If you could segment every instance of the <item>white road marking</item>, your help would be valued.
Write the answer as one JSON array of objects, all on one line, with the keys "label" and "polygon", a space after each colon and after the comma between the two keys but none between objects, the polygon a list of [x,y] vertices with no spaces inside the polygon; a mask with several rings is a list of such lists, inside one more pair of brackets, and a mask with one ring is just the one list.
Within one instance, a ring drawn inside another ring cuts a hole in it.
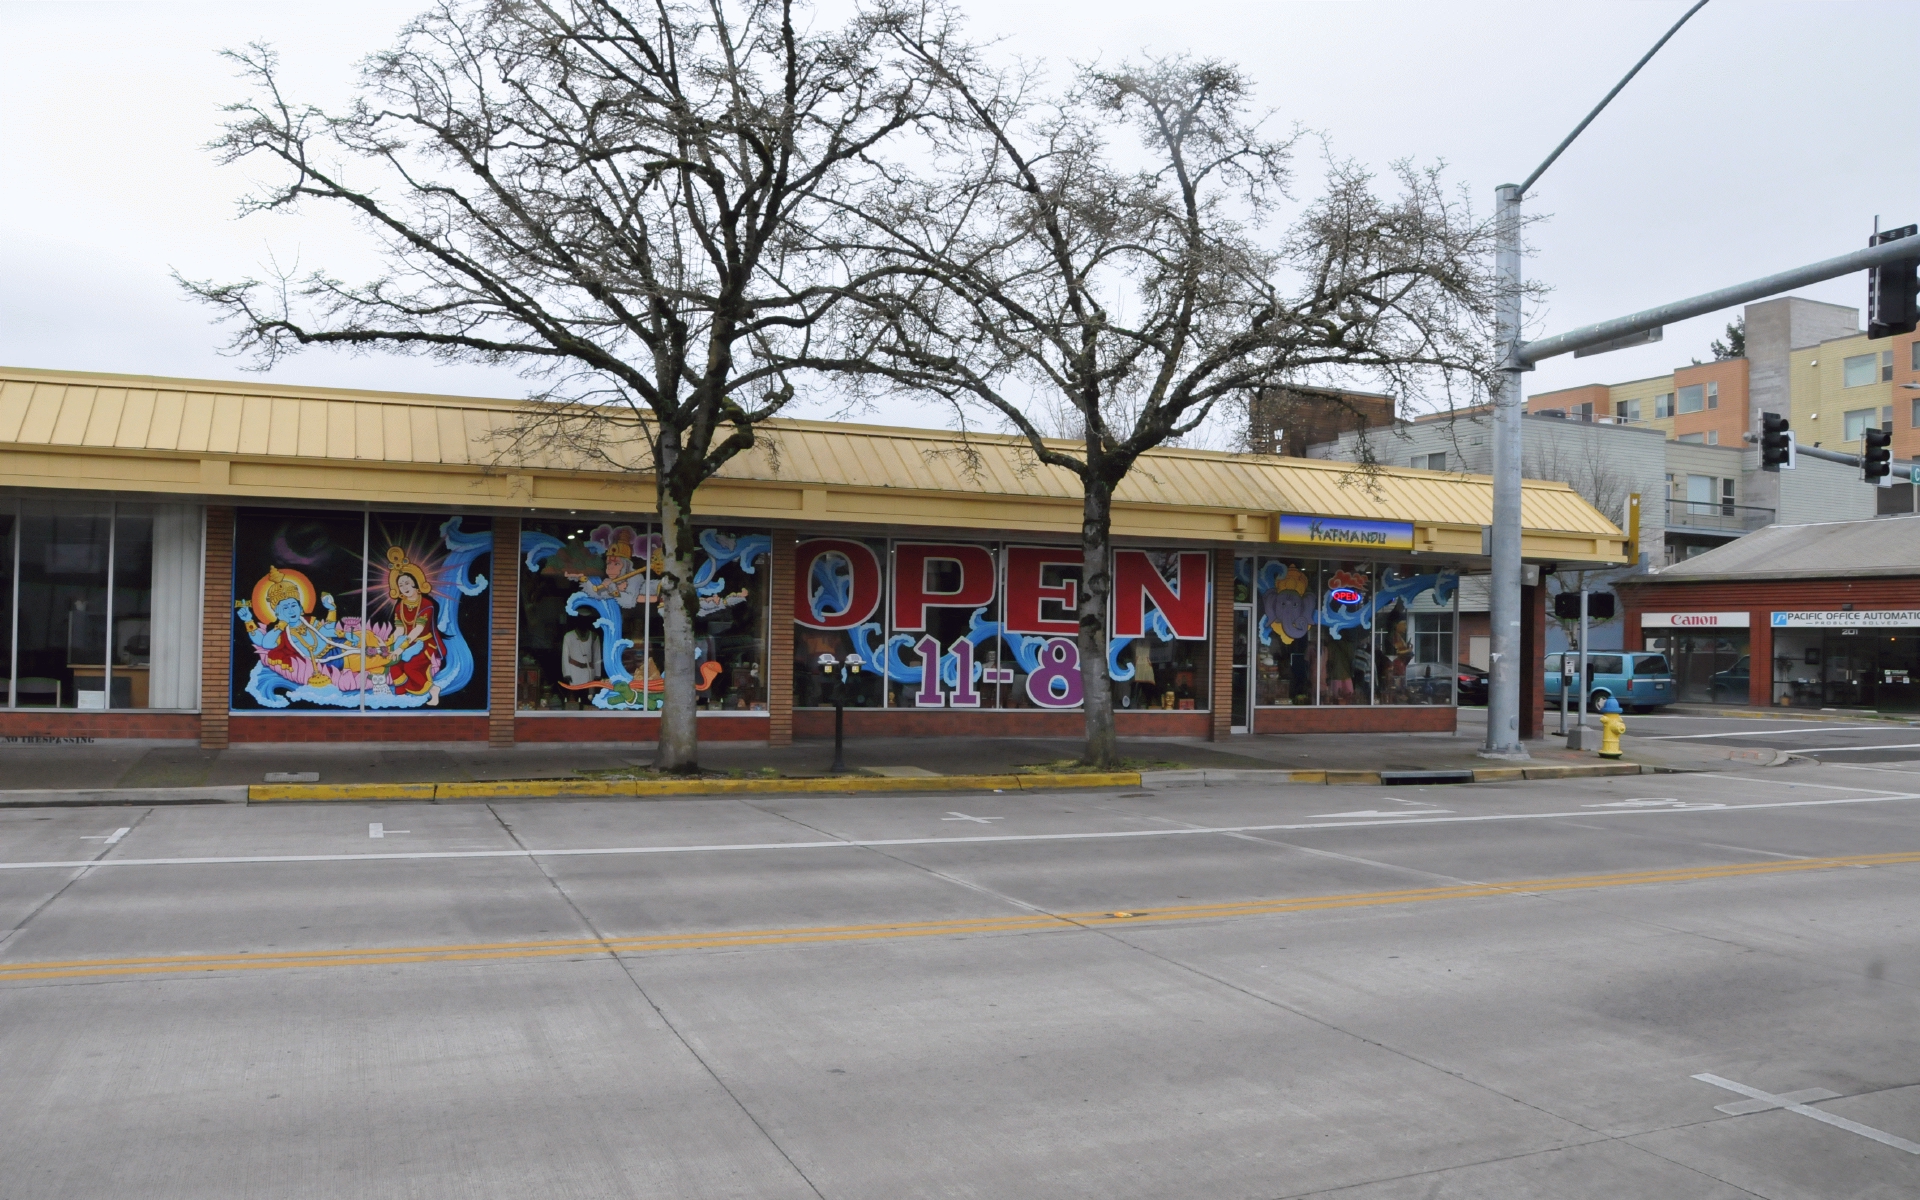
[{"label": "white road marking", "polygon": [[104,845],[115,845],[130,831],[130,827],[121,827],[109,835],[82,835],[82,840],[102,840]]},{"label": "white road marking", "polygon": [[949,810],[949,815],[940,819],[949,822],[969,822],[985,824],[1003,819],[1002,817],[977,817]]},{"label": "white road marking", "polygon": [[[1851,1132],[1913,1155],[1920,1155],[1920,1145],[1892,1134],[1810,1107],[1793,1099],[1798,1093],[1775,1095],[1710,1074],[1695,1074],[1692,1078],[1748,1097],[1753,1100],[1766,1102],[1766,1108],[1778,1107]],[[1824,1098],[1834,1098],[1830,1093]]]},{"label": "white road marking", "polygon": [[1746,783],[1755,783],[1792,788],[1804,788],[1822,790],[1838,790],[1854,792],[1868,792],[1880,789],[1849,785],[1816,784],[1785,779],[1774,779],[1755,776],[1731,776],[1702,772],[1694,775],[1695,778],[1711,778]]},{"label": "white road marking", "polygon": [[1920,793],[1898,793],[1859,797],[1734,804],[1708,809],[1657,807],[1536,813],[1430,816],[1418,812],[1384,819],[1214,827],[879,839],[837,839],[824,841],[498,850],[390,852],[358,854],[275,855],[13,862],[0,862],[0,870],[289,863],[314,863],[392,860],[444,860],[738,852],[774,852],[823,849],[1125,839],[1461,823],[1492,823],[1575,818],[1584,819],[1672,815],[1721,815],[1735,812],[1920,800]]},{"label": "white road marking", "polygon": [[1683,801],[1676,798],[1637,798],[1610,802],[1582,805],[1586,809],[1603,809],[1664,808],[1670,810],[1685,810],[1694,811],[1725,808],[1726,804],[1717,802],[1693,802]]},{"label": "white road marking", "polygon": [[1722,732],[1687,735],[1636,735],[1629,733],[1628,737],[1637,737],[1641,740],[1681,740],[1729,737],[1749,737],[1812,734],[1824,733],[1833,730],[1858,729],[1877,729],[1887,731],[1885,726],[1871,725],[1830,725],[1822,727],[1795,729],[1774,729],[1755,731]]},{"label": "white road marking", "polygon": [[1790,1103],[1803,1104],[1838,1098],[1840,1094],[1823,1088],[1798,1089],[1793,1092],[1779,1094],[1768,1099],[1751,1099],[1713,1106],[1716,1110],[1729,1115],[1746,1115],[1780,1108]]},{"label": "white road marking", "polygon": [[1795,754],[1807,754],[1874,751],[1896,749],[1907,749],[1920,748],[1920,742],[1913,743],[1883,744],[1817,748],[1783,747]]},{"label": "white road marking", "polygon": [[406,834],[411,832],[404,830],[389,830],[384,827],[383,823],[375,822],[369,824],[368,837],[374,839],[381,839],[390,834]]},{"label": "white road marking", "polygon": [[1357,810],[1344,812],[1313,815],[1315,819],[1326,818],[1353,818],[1416,817],[1454,812],[1456,810],[1426,809],[1382,810]]}]

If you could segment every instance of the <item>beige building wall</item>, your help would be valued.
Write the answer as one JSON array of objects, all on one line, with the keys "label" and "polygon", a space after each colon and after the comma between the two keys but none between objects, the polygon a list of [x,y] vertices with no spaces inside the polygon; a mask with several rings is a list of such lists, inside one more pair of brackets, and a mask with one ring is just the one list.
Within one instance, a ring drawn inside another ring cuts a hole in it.
[{"label": "beige building wall", "polygon": [[[1863,449],[1858,429],[1848,430],[1848,414],[1873,414],[1860,419],[1876,427],[1884,420],[1893,420],[1897,429],[1893,376],[1893,339],[1870,339],[1863,333],[1791,352],[1789,368],[1792,428],[1799,443],[1852,453]],[[1849,362],[1852,366],[1853,386],[1848,386]]]}]

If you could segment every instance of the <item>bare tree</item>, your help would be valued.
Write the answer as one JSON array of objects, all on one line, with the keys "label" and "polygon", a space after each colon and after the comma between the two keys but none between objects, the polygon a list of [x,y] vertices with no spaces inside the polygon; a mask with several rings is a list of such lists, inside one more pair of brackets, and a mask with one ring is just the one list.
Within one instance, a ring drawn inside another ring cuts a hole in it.
[{"label": "bare tree", "polygon": [[[1429,378],[1476,388],[1490,365],[1491,229],[1445,189],[1436,171],[1396,167],[1397,195],[1381,197],[1368,171],[1329,159],[1321,198],[1283,214],[1296,138],[1271,139],[1248,113],[1249,82],[1236,67],[1176,57],[1078,73],[1067,93],[1042,100],[1035,75],[993,70],[977,57],[953,54],[919,9],[903,4],[883,29],[943,87],[944,120],[930,129],[922,158],[902,165],[846,215],[853,272],[890,262],[890,285],[866,291],[834,367],[991,414],[1023,436],[1034,459],[1072,474],[1083,491],[1083,579],[1078,612],[1088,763],[1109,764],[1117,756],[1107,661],[1112,507],[1116,489],[1146,451],[1193,433],[1225,399],[1335,373],[1366,371],[1410,394]],[[1071,441],[1046,438],[1065,409],[1077,417]]]},{"label": "bare tree", "polygon": [[901,57],[864,16],[837,30],[810,33],[793,0],[447,1],[407,24],[394,47],[365,60],[358,98],[346,112],[331,115],[283,96],[274,53],[261,46],[230,55],[256,87],[215,144],[223,163],[265,158],[281,170],[242,209],[295,211],[315,201],[354,213],[385,259],[384,275],[353,285],[318,270],[301,278],[182,283],[238,328],[232,347],[266,365],[303,346],[333,345],[518,365],[546,386],[500,454],[507,461],[544,450],[655,478],[663,538],[664,706],[657,765],[671,771],[695,771],[695,489],[756,442],[756,429],[793,400],[792,363],[806,357],[812,326],[856,286],[817,250],[816,227],[866,184],[870,152],[923,115],[930,90],[920,81],[945,51],[933,43]]}]

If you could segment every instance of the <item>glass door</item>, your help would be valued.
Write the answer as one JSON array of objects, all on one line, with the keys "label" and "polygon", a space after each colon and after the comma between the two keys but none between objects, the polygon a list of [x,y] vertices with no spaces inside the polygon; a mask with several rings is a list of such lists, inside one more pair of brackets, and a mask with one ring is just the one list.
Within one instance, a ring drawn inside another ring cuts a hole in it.
[{"label": "glass door", "polygon": [[1233,611],[1233,634],[1231,680],[1231,731],[1235,733],[1249,732],[1251,728],[1252,706],[1252,690],[1250,686],[1250,651],[1252,620],[1252,606],[1236,604]]}]

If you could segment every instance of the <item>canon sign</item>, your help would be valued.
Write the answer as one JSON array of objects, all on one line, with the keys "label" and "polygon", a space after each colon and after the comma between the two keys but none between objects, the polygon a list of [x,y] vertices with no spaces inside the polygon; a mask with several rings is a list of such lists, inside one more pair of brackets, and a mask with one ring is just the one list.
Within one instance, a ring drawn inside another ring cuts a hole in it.
[{"label": "canon sign", "polygon": [[1746,612],[1710,612],[1706,613],[1642,613],[1641,618],[1641,628],[1748,628],[1750,623],[1750,614]]}]

